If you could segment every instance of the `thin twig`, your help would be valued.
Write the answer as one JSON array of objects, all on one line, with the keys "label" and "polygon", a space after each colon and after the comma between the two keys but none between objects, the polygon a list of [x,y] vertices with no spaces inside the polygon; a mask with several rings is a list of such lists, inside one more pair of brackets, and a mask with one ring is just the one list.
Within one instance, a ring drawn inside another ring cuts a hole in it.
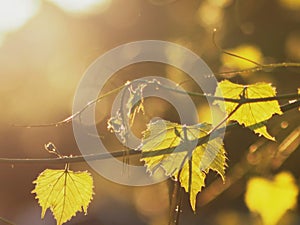
[{"label": "thin twig", "polygon": [[[123,157],[125,153],[125,150],[120,150],[122,151],[118,151],[109,153],[96,153],[87,155],[69,156],[65,156],[61,158],[28,158],[24,159],[20,158],[0,158],[0,163],[17,164],[21,164],[26,163],[24,164],[30,163],[28,164],[35,163],[39,164],[42,163],[59,164],[72,163],[76,163],[88,161],[102,160],[111,158],[115,157],[116,158]],[[128,150],[130,156],[140,154],[140,151],[138,151],[131,149],[132,150]]]},{"label": "thin twig", "polygon": [[67,124],[77,117],[78,117],[87,109],[104,98],[119,91],[120,90],[133,84],[138,82],[157,85],[157,87],[163,88],[167,90],[181,94],[187,94],[191,96],[194,96],[211,100],[216,100],[228,102],[239,103],[244,103],[242,104],[248,103],[263,102],[270,101],[287,99],[292,100],[300,97],[300,94],[296,93],[285,94],[271,97],[255,98],[238,99],[228,98],[224,98],[219,96],[215,96],[208,94],[196,92],[186,91],[176,89],[178,88],[173,88],[164,85],[157,81],[156,82],[142,79],[138,79],[130,82],[127,82],[123,85],[106,93],[102,95],[96,99],[89,102],[80,110],[73,114],[63,120],[56,122],[44,124],[22,125],[13,124],[13,126],[18,127],[34,128],[35,127],[51,127],[55,126],[55,127]]},{"label": "thin twig", "polygon": [[243,104],[239,104],[234,108],[235,109],[231,112],[218,124],[208,133],[211,134],[216,130],[231,117],[242,105]]},{"label": "thin twig", "polygon": [[218,50],[219,48],[219,51],[230,56],[232,56],[238,58],[242,60],[247,61],[257,66],[258,67],[263,67],[263,65],[250,59],[244,57],[236,54],[234,53],[229,52],[225,50],[218,45],[217,44],[215,40],[215,36],[217,31],[216,27],[213,31],[212,37],[212,41],[214,45]]},{"label": "thin twig", "polygon": [[249,103],[262,102],[278,100],[289,99],[295,99],[300,97],[300,94],[296,93],[285,94],[271,97],[255,98],[236,99],[230,98],[225,98],[197,92],[185,91],[177,89],[172,88],[161,84],[157,84],[158,86],[167,90],[181,94],[187,94],[191,96],[201,97],[206,98],[212,100],[216,100],[228,102],[239,103],[244,103],[242,104]]},{"label": "thin twig", "polygon": [[[46,163],[56,164],[75,163],[89,161],[109,159],[115,157],[123,157],[126,151],[128,151],[129,156],[137,155],[141,154],[141,150],[129,149],[129,150],[124,150],[108,153],[97,153],[88,155],[70,156],[65,156],[61,158],[29,158],[25,159],[19,158],[0,158],[0,163],[16,164],[20,164],[25,163],[23,164]],[[143,152],[141,157],[149,157],[173,153],[176,147],[161,149],[157,151]],[[239,124],[236,122],[224,127],[222,127],[216,130],[211,134],[212,136],[210,139],[218,137],[217,133],[222,133],[226,131],[230,130]],[[300,100],[294,101],[296,102],[286,104],[281,107],[282,112],[286,112],[286,111],[300,107]],[[210,136],[206,134],[206,136],[199,138],[197,145],[198,146],[204,143],[208,140]],[[260,123],[269,121],[268,120],[260,122]]]},{"label": "thin twig", "polygon": [[286,62],[280,62],[282,63],[277,63],[263,64],[260,66],[258,66],[250,68],[233,71],[230,71],[220,72],[217,74],[221,76],[228,75],[232,75],[250,73],[262,71],[269,72],[271,72],[268,70],[272,69],[283,68],[292,67],[296,68],[300,68],[300,63]]},{"label": "thin twig", "polygon": [[[246,176],[251,170],[255,168],[259,164],[251,164],[248,158],[249,154],[253,154],[250,149],[251,147],[248,150],[244,155],[240,161],[236,164],[227,172],[226,180],[225,184],[222,179],[223,178],[218,178],[202,191],[200,195],[198,200],[199,204],[198,205],[202,207],[208,204],[228,189],[235,183],[239,180]],[[280,159],[280,163],[272,164],[271,162],[272,170],[274,171],[278,170],[298,146],[297,144],[292,151],[284,152],[282,157]],[[266,139],[260,139],[255,143],[250,146],[258,146],[256,152],[263,147],[268,152],[268,147],[263,146],[270,142]],[[299,127],[292,132],[292,133],[296,131]],[[276,160],[275,156],[272,160]],[[282,144],[284,142],[284,141],[280,143]],[[280,145],[277,147],[280,148]],[[274,146],[271,147],[274,148]]]},{"label": "thin twig", "polygon": [[6,224],[10,225],[14,225],[16,224],[2,217],[0,217],[0,221]]},{"label": "thin twig", "polygon": [[251,73],[261,71],[263,70],[267,72],[270,72],[272,69],[281,68],[293,67],[300,68],[300,63],[288,62],[275,63],[265,64],[259,63],[250,59],[244,57],[231,52],[229,52],[225,50],[217,44],[215,38],[217,30],[218,29],[214,29],[212,35],[212,41],[214,45],[221,53],[226,54],[233,57],[238,58],[245,61],[249,62],[257,66],[253,67],[234,71],[231,71],[221,72],[217,74],[221,76],[228,75],[233,75],[240,74]]},{"label": "thin twig", "polygon": [[112,90],[89,102],[80,110],[66,118],[60,121],[51,123],[41,124],[24,125],[14,124],[11,126],[20,127],[32,128],[37,127],[48,127],[55,126],[55,127],[59,126],[64,125],[70,122],[75,118],[79,116],[87,109],[92,105],[93,105],[98,102],[104,98],[109,96],[117,92],[128,85],[127,83],[125,84]]},{"label": "thin twig", "polygon": [[173,181],[174,185],[172,194],[170,208],[169,221],[169,225],[178,225],[181,211],[181,200],[182,202],[181,187],[178,179],[177,181]]}]

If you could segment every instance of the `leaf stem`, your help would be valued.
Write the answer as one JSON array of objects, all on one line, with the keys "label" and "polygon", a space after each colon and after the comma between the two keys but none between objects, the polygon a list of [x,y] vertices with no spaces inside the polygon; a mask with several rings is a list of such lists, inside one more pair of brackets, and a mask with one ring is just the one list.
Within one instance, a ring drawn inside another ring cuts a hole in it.
[{"label": "leaf stem", "polygon": [[247,73],[251,73],[260,71],[265,70],[266,72],[270,72],[272,70],[270,69],[282,68],[293,67],[300,68],[300,63],[286,62],[277,63],[263,64],[256,62],[252,60],[236,54],[225,50],[217,44],[215,39],[217,30],[216,28],[214,29],[213,30],[212,37],[212,41],[214,45],[220,52],[228,55],[234,57],[238,58],[242,60],[247,61],[257,66],[254,67],[245,69],[244,69],[233,71],[231,71],[221,72],[217,74],[221,76],[228,75],[233,75]]},{"label": "leaf stem", "polygon": [[0,217],[0,221],[6,224],[10,225],[14,225],[16,224],[12,222],[6,219],[7,218]]},{"label": "leaf stem", "polygon": [[[184,91],[164,85],[157,81],[153,80],[151,81],[142,79],[138,79],[130,82],[127,82],[123,85],[108,92],[93,100],[89,102],[80,110],[66,118],[60,121],[51,123],[42,124],[22,125],[14,124],[11,126],[20,127],[30,128],[39,127],[51,127],[55,126],[56,127],[68,124],[77,117],[80,117],[83,112],[90,107],[100,101],[104,98],[109,96],[121,90],[126,87],[138,82],[145,83],[149,85],[156,85],[156,86],[176,93],[183,94],[189,94],[187,95],[203,98],[210,100],[216,100],[228,102],[241,103],[245,104],[246,103],[263,102],[268,101],[281,100],[285,99],[292,100],[300,98],[300,94],[294,93],[279,95],[273,97],[257,98],[236,99],[230,98],[225,98],[208,94],[197,92],[188,91]],[[285,62],[281,64],[286,64]],[[300,68],[300,62],[299,65]]]},{"label": "leaf stem", "polygon": [[243,105],[241,103],[237,105],[234,109],[234,110],[229,113],[222,121],[209,132],[209,134],[211,134],[216,130],[231,117],[240,107],[241,106]]},{"label": "leaf stem", "polygon": [[227,75],[232,76],[232,75],[250,73],[257,72],[265,70],[265,71],[269,72],[269,70],[274,69],[280,68],[284,68],[291,67],[300,68],[300,63],[286,62],[283,62],[279,63],[263,64],[255,67],[239,70],[233,71],[231,71],[221,72],[217,74],[221,76]]},{"label": "leaf stem", "polygon": [[125,84],[108,92],[89,102],[80,110],[66,118],[60,121],[51,123],[40,124],[22,125],[16,124],[12,124],[12,126],[19,127],[31,128],[40,127],[49,127],[54,126],[56,127],[67,124],[73,120],[75,118],[79,116],[87,109],[91,106],[100,101],[104,98],[109,96],[117,92],[122,89],[128,85],[126,82]]},{"label": "leaf stem", "polygon": [[[123,157],[125,153],[125,149],[120,151],[117,151],[109,153],[97,153],[88,155],[70,156],[65,156],[62,158],[5,158],[0,158],[0,163],[15,164],[26,164],[43,163],[41,164],[48,163],[55,164],[72,163],[76,163],[88,161],[101,160],[107,159],[115,157]],[[173,152],[175,148],[168,148],[159,150],[159,154],[155,152],[143,153],[142,152],[142,156],[147,157],[156,156],[160,154],[169,154]],[[300,107],[300,99],[294,102],[283,105],[281,107],[282,112],[284,112]],[[232,129],[238,125],[238,123],[233,123],[224,127],[218,128],[210,135],[214,134],[214,137],[217,137],[218,132],[221,133]],[[141,151],[133,149],[127,149],[129,156],[137,155],[141,154]],[[197,146],[203,144],[210,136],[205,136],[198,139]],[[268,121],[261,121],[266,123]]]},{"label": "leaf stem", "polygon": [[179,223],[179,219],[181,211],[182,193],[180,185],[179,180],[175,181],[174,180],[174,185],[172,194],[171,199],[170,210],[169,221],[168,225],[178,225]]},{"label": "leaf stem", "polygon": [[185,91],[180,90],[176,89],[167,86],[161,85],[163,84],[158,84],[160,87],[170,91],[175,92],[181,94],[187,94],[191,96],[201,97],[206,98],[210,100],[216,100],[228,102],[239,103],[248,103],[261,102],[278,100],[289,99],[295,99],[300,97],[300,94],[296,93],[285,94],[271,97],[257,98],[249,98],[241,99],[225,98],[197,92]]}]

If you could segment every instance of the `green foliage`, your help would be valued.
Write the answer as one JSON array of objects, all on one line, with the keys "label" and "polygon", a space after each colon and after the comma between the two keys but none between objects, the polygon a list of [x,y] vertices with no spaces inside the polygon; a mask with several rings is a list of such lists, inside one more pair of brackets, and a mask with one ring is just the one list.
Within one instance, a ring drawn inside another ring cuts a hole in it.
[{"label": "green foliage", "polygon": [[144,161],[149,171],[154,172],[158,167],[162,167],[165,171],[166,175],[172,177],[180,182],[182,187],[190,194],[190,203],[194,212],[196,209],[196,197],[198,193],[205,185],[205,178],[210,169],[215,171],[220,174],[223,180],[225,175],[226,158],[222,140],[221,138],[215,138],[212,140],[208,141],[208,136],[212,126],[206,123],[189,126],[178,124],[163,120],[159,120],[149,124],[147,129],[144,133],[142,145],[141,144],[142,155],[141,160]]},{"label": "green foliage", "polygon": [[[237,121],[240,124],[242,124],[248,127],[256,133],[265,137],[271,140],[275,139],[267,131],[264,121],[265,121],[271,118],[273,114],[282,114],[279,104],[277,100],[269,101],[264,101],[250,102],[246,100],[252,99],[256,99],[272,97],[276,97],[276,90],[270,84],[264,83],[258,83],[251,85],[243,85],[235,84],[227,80],[219,82],[219,83],[215,93],[215,96],[240,100],[238,103],[225,101],[225,109],[221,103],[220,105],[221,109],[229,115],[230,115],[229,119]],[[215,101],[216,104],[220,103],[220,100]]]},{"label": "green foliage", "polygon": [[[214,96],[215,102],[227,115],[222,122],[214,127],[206,122],[189,126],[175,123],[165,120],[159,120],[149,123],[143,134],[142,143],[137,150],[141,151],[141,159],[145,164],[149,173],[154,174],[158,168],[162,168],[168,176],[179,183],[190,196],[190,203],[192,210],[196,212],[196,197],[205,185],[205,179],[208,172],[212,170],[218,173],[225,182],[226,154],[220,132],[228,121],[234,120],[270,140],[275,140],[267,131],[266,122],[275,114],[282,114],[277,98],[275,88],[266,83],[258,83],[251,85],[241,85],[225,80],[219,82]],[[36,186],[32,193],[36,193],[36,197],[42,209],[41,217],[43,218],[48,207],[52,211],[58,225],[65,223],[80,210],[86,212],[93,195],[93,180],[89,172],[72,172],[67,165],[65,170],[53,170],[47,169],[33,182]],[[181,91],[161,85],[158,81],[144,81],[127,82],[124,86],[121,105],[118,111],[108,121],[108,128],[121,138],[122,143],[126,144],[128,132],[134,121],[136,113],[144,111],[143,102],[144,104],[143,91],[149,85],[153,85],[157,88],[162,88],[179,93]],[[267,225],[273,225],[275,220],[270,219],[256,203],[251,202],[255,194],[254,189],[265,188],[268,192],[277,194],[270,188],[273,184],[261,184],[257,187],[255,179],[249,183],[246,201],[250,210],[260,212]],[[299,88],[297,94],[291,95],[291,99],[299,98]],[[206,94],[197,94],[195,95],[205,98]],[[287,205],[286,209],[292,208],[291,204]],[[129,94],[126,99],[125,92],[127,90]],[[284,213],[278,211],[278,216]],[[191,95],[196,94],[191,91]]]},{"label": "green foliage", "polygon": [[57,222],[57,225],[60,225],[66,222],[76,215],[76,212],[80,212],[84,211],[85,214],[87,214],[87,209],[89,204],[92,199],[93,194],[93,180],[91,176],[87,171],[79,172],[74,172],[68,169],[67,165],[65,170],[57,170],[47,169],[43,171],[33,183],[35,184],[35,189],[31,192],[36,194],[36,198],[42,208],[41,218],[44,218],[45,213],[48,208],[51,210]]}]

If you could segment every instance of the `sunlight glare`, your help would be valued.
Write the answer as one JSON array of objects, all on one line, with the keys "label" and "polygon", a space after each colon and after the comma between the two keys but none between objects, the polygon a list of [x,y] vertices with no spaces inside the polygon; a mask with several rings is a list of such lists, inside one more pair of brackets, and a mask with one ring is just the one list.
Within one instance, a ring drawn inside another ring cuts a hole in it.
[{"label": "sunlight glare", "polygon": [[198,23],[211,30],[211,27],[215,27],[220,25],[222,22],[224,12],[223,12],[222,8],[209,2],[203,2],[205,3],[201,4],[195,16]]},{"label": "sunlight glare", "polygon": [[17,29],[26,23],[38,10],[40,5],[38,0],[12,0],[8,1],[1,1],[0,4],[0,34],[2,34]]},{"label": "sunlight glare", "polygon": [[95,12],[99,13],[99,9],[100,11],[100,12],[106,9],[108,6],[110,2],[110,0],[48,0],[51,2],[55,4],[59,7],[63,9],[64,11],[72,13],[91,13]]}]

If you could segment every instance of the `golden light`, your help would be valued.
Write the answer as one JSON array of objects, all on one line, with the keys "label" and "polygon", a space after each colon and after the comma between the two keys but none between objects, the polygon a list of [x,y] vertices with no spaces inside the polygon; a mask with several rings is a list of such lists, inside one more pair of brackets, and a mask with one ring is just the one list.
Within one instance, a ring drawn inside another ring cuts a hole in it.
[{"label": "golden light", "polygon": [[297,31],[295,32],[296,31],[292,32],[287,36],[285,46],[285,50],[288,57],[293,60],[296,61],[300,60],[300,32]]},{"label": "golden light", "polygon": [[[263,61],[263,54],[260,49],[256,46],[252,44],[243,44],[236,47],[237,48],[227,49],[227,51],[243,57],[247,59],[251,60],[255,62],[260,63]],[[222,54],[221,59],[223,65],[229,68],[243,69],[250,68],[255,66],[255,64],[240,58],[231,56],[227,54]]]},{"label": "golden light", "polygon": [[208,0],[209,3],[216,6],[221,7],[226,7],[234,2],[232,1],[234,0]]},{"label": "golden light", "polygon": [[250,211],[254,213],[258,213],[261,217],[263,224],[268,225],[275,225],[287,211],[295,208],[297,204],[297,197],[299,190],[297,185],[295,179],[291,173],[287,172],[281,172],[275,176],[273,180],[268,179],[260,177],[254,177],[248,180],[247,186],[247,190],[245,196],[245,200],[246,204]]},{"label": "golden light", "polygon": [[221,25],[224,14],[223,10],[220,6],[213,4],[210,2],[203,2],[199,8],[195,16],[198,23],[209,29],[211,29],[211,27],[215,27]]},{"label": "golden light", "polygon": [[279,2],[282,6],[283,7],[287,9],[295,11],[296,10],[300,10],[300,1],[298,0],[279,0]]},{"label": "golden light", "polygon": [[1,1],[0,4],[0,35],[2,35],[10,31],[16,30],[17,29],[23,25],[32,17],[33,17],[38,10],[40,5],[40,1],[36,0],[11,0],[9,1]]},{"label": "golden light", "polygon": [[91,13],[97,13],[101,12],[106,9],[111,1],[112,0],[47,0],[53,3],[62,9],[67,12],[74,13],[86,14]]}]

